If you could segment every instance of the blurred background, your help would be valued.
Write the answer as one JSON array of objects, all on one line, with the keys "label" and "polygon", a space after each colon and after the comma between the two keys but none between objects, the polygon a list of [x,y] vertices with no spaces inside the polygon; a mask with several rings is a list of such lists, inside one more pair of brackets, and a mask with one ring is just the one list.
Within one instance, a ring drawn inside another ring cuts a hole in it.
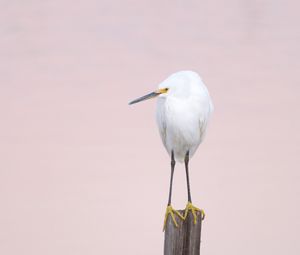
[{"label": "blurred background", "polygon": [[[240,255],[261,254],[300,254],[300,241],[299,237],[300,191],[299,155],[300,149],[300,78],[299,74],[300,58],[299,1],[267,0],[258,1],[244,0],[211,1],[181,0],[125,1],[91,0],[81,1],[59,0],[30,1],[0,0],[0,253],[5,255],[114,254],[163,254],[163,220],[167,201],[170,171],[170,160],[161,143],[155,120],[155,100],[128,107],[129,100],[154,90],[160,82],[173,72],[191,69],[200,73],[209,90],[215,105],[215,111],[205,140],[191,161],[191,186],[194,204],[205,209],[207,216],[203,224],[201,254],[211,255],[220,254]],[[178,164],[175,173],[173,199],[175,208],[184,208],[186,203],[186,185],[183,165]]]}]

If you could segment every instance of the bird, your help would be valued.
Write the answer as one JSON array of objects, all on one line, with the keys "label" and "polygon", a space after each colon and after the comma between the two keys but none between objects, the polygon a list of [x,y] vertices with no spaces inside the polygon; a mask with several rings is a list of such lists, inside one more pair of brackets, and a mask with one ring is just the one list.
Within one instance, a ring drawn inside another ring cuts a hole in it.
[{"label": "bird", "polygon": [[[196,211],[201,211],[201,215],[204,219],[204,211],[196,207],[192,203],[189,175],[189,161],[195,153],[198,147],[204,139],[209,121],[214,110],[214,107],[208,90],[197,71],[180,71],[172,74],[159,84],[157,90],[129,102],[129,106],[153,98],[157,98],[156,115],[156,120],[159,132],[162,142],[170,157],[171,161],[171,174],[170,178],[168,202],[164,220],[164,230],[167,220],[170,215],[175,226],[178,227],[175,217],[175,213],[180,219],[185,220],[190,210],[194,219],[195,225],[197,221]],[[187,204],[183,215],[173,208],[171,203],[172,195],[173,178],[176,162],[184,163],[185,167],[187,187]]]}]

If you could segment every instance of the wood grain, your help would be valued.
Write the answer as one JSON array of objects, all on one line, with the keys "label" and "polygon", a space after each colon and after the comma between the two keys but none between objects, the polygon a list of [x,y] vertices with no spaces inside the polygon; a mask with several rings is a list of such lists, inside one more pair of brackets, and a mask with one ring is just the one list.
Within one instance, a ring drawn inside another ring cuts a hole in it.
[{"label": "wood grain", "polygon": [[[175,216],[176,220],[178,224],[178,227],[175,226],[171,218],[169,216],[166,224],[164,246],[164,255],[199,255],[200,253],[201,225],[202,227],[201,212],[197,212],[197,222],[195,225],[194,222],[193,216],[190,211],[185,221],[183,221],[176,215]],[[184,210],[179,210],[180,214],[184,214]]]}]

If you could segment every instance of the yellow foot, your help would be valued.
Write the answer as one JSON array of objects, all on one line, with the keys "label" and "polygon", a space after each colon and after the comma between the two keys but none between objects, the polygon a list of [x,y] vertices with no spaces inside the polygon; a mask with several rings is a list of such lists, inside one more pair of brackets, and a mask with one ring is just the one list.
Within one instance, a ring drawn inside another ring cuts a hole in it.
[{"label": "yellow foot", "polygon": [[197,217],[196,212],[199,211],[201,212],[202,220],[204,220],[205,216],[204,210],[200,209],[196,207],[190,202],[188,202],[186,206],[184,216],[183,215],[184,220],[186,219],[189,211],[191,211],[194,219],[194,224],[198,223],[197,222]]},{"label": "yellow foot", "polygon": [[176,227],[178,227],[178,225],[175,218],[175,213],[180,219],[184,220],[184,217],[177,211],[173,209],[171,205],[167,206],[167,207],[165,215],[164,222],[163,230],[165,230],[166,225],[169,214],[171,215],[173,222]]}]

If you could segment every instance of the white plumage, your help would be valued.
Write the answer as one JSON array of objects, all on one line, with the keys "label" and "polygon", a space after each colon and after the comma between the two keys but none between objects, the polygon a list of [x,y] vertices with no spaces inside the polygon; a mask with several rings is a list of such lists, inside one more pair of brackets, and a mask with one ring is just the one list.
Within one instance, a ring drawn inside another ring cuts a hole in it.
[{"label": "white plumage", "polygon": [[157,104],[156,117],[159,130],[162,141],[170,156],[174,153],[174,157],[176,161],[183,162],[188,152],[190,158],[191,158],[204,138],[206,132],[206,128],[210,117],[213,111],[213,105],[209,93],[200,76],[196,73],[192,71],[181,71],[171,75],[167,79],[160,83],[157,91],[148,94],[132,101],[128,104],[134,104],[151,98],[158,97]]},{"label": "white plumage", "polygon": [[173,74],[159,85],[159,90],[167,88],[167,92],[159,95],[157,102],[156,118],[161,138],[164,145],[170,156],[173,149],[176,161],[183,162],[188,150],[191,158],[201,142],[202,142],[206,132],[206,128],[210,117],[213,111],[213,105],[208,91],[202,80],[198,74],[192,71],[182,71]]},{"label": "white plumage", "polygon": [[[175,214],[182,220],[186,219],[189,211],[191,211],[194,218],[194,225],[197,221],[196,211],[200,211],[202,221],[204,218],[204,211],[194,206],[192,202],[189,179],[189,173],[188,166],[189,160],[194,154],[200,144],[203,140],[205,135],[208,122],[213,110],[213,105],[210,96],[206,87],[198,74],[192,71],[182,71],[173,74],[160,84],[157,90],[130,102],[129,104],[134,104],[151,98],[158,97],[157,104],[156,117],[159,130],[162,141],[171,158],[171,174],[170,183],[168,204],[165,216],[164,225],[164,229],[168,218],[171,214],[173,222],[177,227],[178,225],[175,219]],[[171,203],[173,175],[176,161],[181,162],[185,162],[186,177],[187,181],[188,202],[183,216],[177,211],[172,208]]]}]

